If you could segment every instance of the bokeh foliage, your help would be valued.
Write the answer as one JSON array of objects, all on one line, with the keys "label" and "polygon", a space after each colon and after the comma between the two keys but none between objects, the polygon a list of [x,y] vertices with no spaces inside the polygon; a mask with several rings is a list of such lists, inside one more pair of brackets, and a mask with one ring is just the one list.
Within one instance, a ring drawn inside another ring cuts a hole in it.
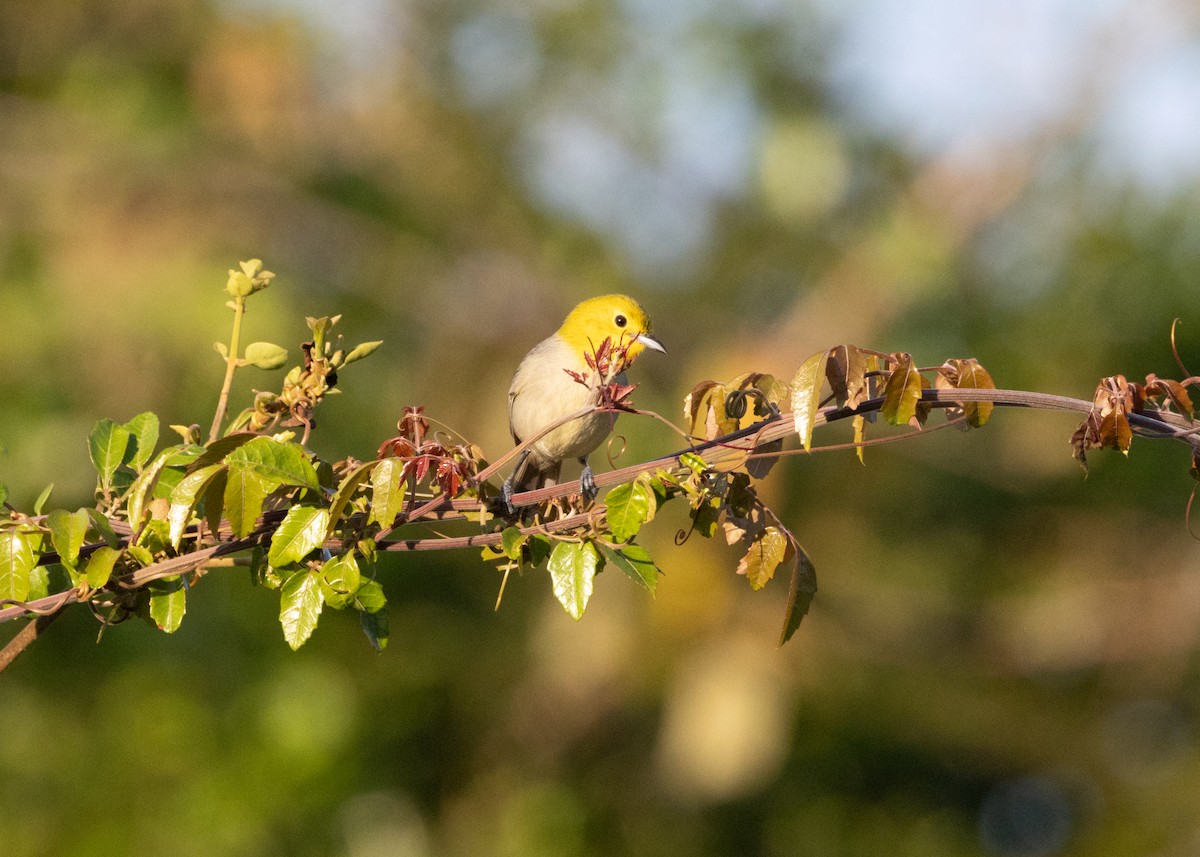
[{"label": "bokeh foliage", "polygon": [[[1184,362],[1200,366],[1196,178],[1150,189],[1104,171],[1085,99],[1039,132],[931,153],[864,121],[833,94],[830,51],[840,31],[822,4],[690,4],[647,3],[338,3],[345,20],[305,18],[300,5],[156,0],[15,1],[0,5],[0,440],[0,478],[24,507],[52,480],[61,506],[83,505],[92,480],[85,439],[99,416],[123,420],[150,409],[182,425],[211,418],[222,368],[210,345],[226,325],[210,280],[234,258],[265,257],[290,285],[264,293],[253,337],[292,344],[289,316],[341,314],[348,337],[389,342],[323,415],[317,450],[370,455],[407,404],[419,404],[490,451],[507,449],[503,394],[516,361],[582,296],[628,290],[648,305],[671,358],[637,365],[638,404],[675,414],[694,381],[762,370],[785,376],[809,354],[839,341],[914,353],[918,361],[971,353],[1005,386],[1087,396],[1101,375],[1174,375],[1166,332],[1177,315]],[[727,574],[736,557],[698,538],[674,549],[670,520],[656,521],[662,577],[653,602],[609,574],[582,623],[567,618],[542,580],[511,579],[498,615],[494,571],[444,555],[380,562],[392,617],[388,652],[369,655],[351,621],[337,616],[298,654],[279,642],[275,601],[215,573],[193,592],[190,619],[169,639],[129,625],[95,644],[96,624],[84,613],[66,616],[2,678],[0,808],[6,854],[815,854],[1186,854],[1195,847],[1200,786],[1197,550],[1182,521],[1190,485],[1182,450],[1139,441],[1130,457],[1094,455],[1086,482],[1070,455],[1071,418],[1005,411],[982,432],[938,435],[871,453],[864,469],[850,453],[789,460],[777,468],[768,499],[822,568],[822,593],[797,638],[776,651],[778,606]],[[623,420],[628,462],[675,445],[664,428]]]}]

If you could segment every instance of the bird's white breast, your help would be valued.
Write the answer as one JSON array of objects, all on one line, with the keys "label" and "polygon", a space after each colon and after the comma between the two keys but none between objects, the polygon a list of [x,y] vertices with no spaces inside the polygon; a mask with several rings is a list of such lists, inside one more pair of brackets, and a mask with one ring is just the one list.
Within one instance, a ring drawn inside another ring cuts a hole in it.
[{"label": "bird's white breast", "polygon": [[[509,396],[510,427],[515,440],[519,442],[532,437],[548,425],[596,401],[595,375],[583,359],[570,348],[556,333],[535,346],[521,363],[510,387]],[[542,465],[587,455],[599,446],[611,431],[616,418],[616,414],[596,413],[571,421],[551,431],[529,448]],[[566,368],[591,378],[592,384],[581,384],[565,371]]]}]

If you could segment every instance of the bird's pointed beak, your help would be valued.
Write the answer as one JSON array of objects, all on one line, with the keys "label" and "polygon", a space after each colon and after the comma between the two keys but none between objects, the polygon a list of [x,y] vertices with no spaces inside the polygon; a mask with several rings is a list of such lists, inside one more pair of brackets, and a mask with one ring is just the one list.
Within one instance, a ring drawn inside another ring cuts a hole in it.
[{"label": "bird's pointed beak", "polygon": [[647,333],[640,333],[633,339],[647,348],[666,354],[666,349],[660,340],[653,336]]}]

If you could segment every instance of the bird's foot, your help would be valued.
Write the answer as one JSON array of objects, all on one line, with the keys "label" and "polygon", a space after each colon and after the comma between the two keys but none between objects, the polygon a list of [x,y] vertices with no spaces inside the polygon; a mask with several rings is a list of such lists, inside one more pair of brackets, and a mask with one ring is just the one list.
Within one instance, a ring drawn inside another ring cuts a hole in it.
[{"label": "bird's foot", "polygon": [[517,514],[517,510],[513,505],[512,500],[514,492],[511,476],[504,481],[500,489],[499,502],[501,512],[508,517],[513,517]]},{"label": "bird's foot", "polygon": [[584,464],[580,478],[581,493],[585,501],[590,502],[594,501],[598,493],[598,488],[595,482],[593,472],[590,465]]}]

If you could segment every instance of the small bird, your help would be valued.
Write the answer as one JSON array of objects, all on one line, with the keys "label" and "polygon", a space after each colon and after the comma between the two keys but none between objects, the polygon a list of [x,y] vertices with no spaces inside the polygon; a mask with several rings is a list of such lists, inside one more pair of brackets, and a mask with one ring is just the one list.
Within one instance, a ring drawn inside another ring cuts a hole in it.
[{"label": "small bird", "polygon": [[[598,401],[602,380],[587,359],[596,355],[606,338],[624,359],[615,383],[626,384],[624,371],[646,348],[666,353],[664,346],[651,332],[651,322],[645,310],[631,297],[613,294],[587,299],[572,310],[558,331],[533,347],[521,362],[509,387],[509,428],[517,445],[538,435],[551,424]],[[513,473],[502,486],[501,501],[508,514],[514,514],[511,500],[514,493],[557,483],[562,461],[573,457],[582,463],[581,485],[584,496],[591,501],[598,491],[587,458],[612,431],[617,414],[609,412],[592,412],[553,429],[524,449]]]}]

